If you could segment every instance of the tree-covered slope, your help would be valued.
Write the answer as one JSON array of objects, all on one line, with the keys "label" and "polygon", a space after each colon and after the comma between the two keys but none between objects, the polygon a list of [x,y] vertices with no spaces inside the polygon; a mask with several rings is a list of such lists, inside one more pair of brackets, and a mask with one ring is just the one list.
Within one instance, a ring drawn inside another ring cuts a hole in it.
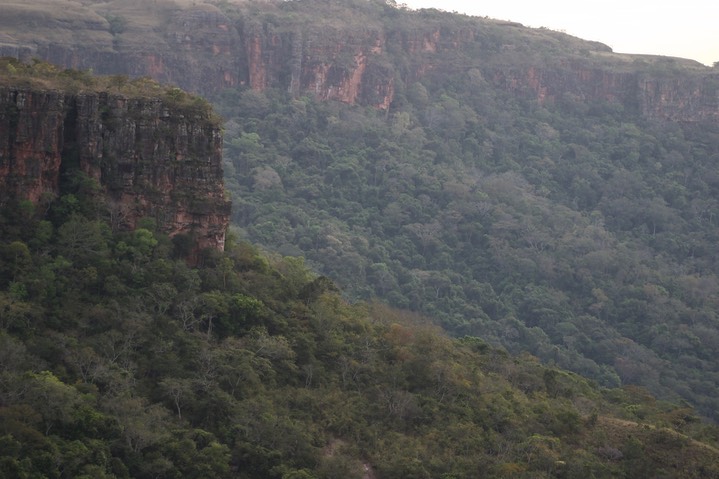
[{"label": "tree-covered slope", "polygon": [[[103,34],[102,68],[110,68],[124,51],[124,63],[172,79],[185,70],[195,83],[237,85],[212,98],[226,119],[226,173],[240,235],[284,255],[299,256],[330,280],[314,277],[298,259],[265,257],[244,243],[230,244],[227,255],[207,255],[203,269],[193,270],[177,259],[188,246],[163,236],[149,220],[133,233],[114,231],[102,220],[107,213],[92,183],[76,177],[55,205],[5,204],[2,220],[0,404],[3,472],[10,476],[47,477],[349,477],[366,467],[379,477],[715,477],[715,431],[703,428],[692,411],[654,400],[635,384],[715,419],[718,409],[716,224],[719,144],[716,72],[685,60],[616,55],[603,46],[550,31],[432,11],[412,13],[378,1],[318,1],[222,2],[186,16],[172,1],[153,2],[157,16],[143,16],[144,2],[88,2],[109,18],[89,25]],[[448,339],[411,314],[362,302],[376,298],[423,314],[464,340]],[[225,61],[233,55],[226,43],[245,53],[231,65],[238,78],[211,64],[216,50]],[[67,23],[34,8],[31,17],[68,32]],[[617,389],[606,392],[558,368],[569,369]],[[197,21],[213,30],[196,36],[182,30]],[[229,32],[222,42],[209,41],[218,30]],[[32,28],[23,30],[22,42],[32,42]],[[176,45],[170,57],[156,46]],[[50,52],[74,62],[60,47]]]},{"label": "tree-covered slope", "polygon": [[329,280],[310,273],[299,259],[263,255],[247,243],[228,242],[227,253],[206,250],[201,268],[194,269],[178,258],[183,245],[154,230],[151,220],[132,232],[112,231],[104,198],[92,180],[75,174],[58,199],[45,205],[7,201],[0,214],[0,478],[301,478],[642,477],[719,478],[716,428],[704,425],[690,409],[659,402],[638,388],[605,390],[574,374],[542,365],[532,356],[513,357],[476,338],[450,339],[417,315],[370,303],[348,304]]},{"label": "tree-covered slope", "polygon": [[[304,256],[314,268],[338,282],[351,298],[381,298],[395,306],[428,313],[454,334],[474,334],[515,353],[526,351],[609,385],[639,384],[666,398],[683,398],[716,419],[719,378],[717,312],[719,285],[716,260],[719,134],[711,98],[682,96],[683,87],[708,94],[716,90],[715,75],[695,77],[697,68],[676,59],[620,56],[596,48],[584,58],[582,73],[573,68],[583,48],[572,38],[546,31],[503,27],[490,23],[476,28],[486,36],[472,46],[422,54],[430,68],[421,77],[404,73],[417,66],[417,56],[400,49],[388,51],[385,60],[395,68],[393,102],[387,110],[320,101],[278,90],[229,90],[213,100],[226,118],[226,177],[234,202],[234,220],[251,240],[287,254]],[[447,37],[463,32],[472,18],[436,12],[401,12],[386,20],[386,28],[398,32],[433,27]],[[273,8],[273,26],[295,25],[304,1]],[[355,18],[349,13],[340,21],[356,27]]]}]

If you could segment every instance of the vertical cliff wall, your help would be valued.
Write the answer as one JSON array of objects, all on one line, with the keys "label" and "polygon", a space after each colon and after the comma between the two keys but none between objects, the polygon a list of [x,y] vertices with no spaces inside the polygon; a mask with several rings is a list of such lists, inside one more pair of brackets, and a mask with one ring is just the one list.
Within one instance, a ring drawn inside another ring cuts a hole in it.
[{"label": "vertical cliff wall", "polygon": [[217,124],[187,108],[178,107],[156,98],[136,98],[102,92],[84,93],[64,93],[60,91],[5,87],[0,87],[0,196],[11,196],[38,201],[44,194],[57,195],[60,190],[62,172],[78,169],[95,178],[106,192],[108,203],[121,227],[134,229],[138,220],[145,217],[154,218],[161,229],[169,235],[186,234],[194,237],[198,248],[223,248],[231,204],[224,197],[221,163],[222,135]]},{"label": "vertical cliff wall", "polygon": [[478,69],[492,86],[548,104],[566,95],[586,102],[603,101],[615,102],[648,118],[690,121],[719,120],[718,72],[688,60],[614,54],[607,46],[544,29],[528,29],[518,24],[431,11],[411,12],[382,2],[278,1],[271,0],[217,3],[169,1],[161,2],[115,2],[74,6],[60,12],[51,0],[36,0],[47,9],[0,4],[0,54],[26,60],[36,57],[73,69],[92,69],[99,74],[125,74],[134,77],[147,76],[206,96],[226,88],[281,89],[294,94],[388,109],[401,89],[430,75],[455,76]]}]

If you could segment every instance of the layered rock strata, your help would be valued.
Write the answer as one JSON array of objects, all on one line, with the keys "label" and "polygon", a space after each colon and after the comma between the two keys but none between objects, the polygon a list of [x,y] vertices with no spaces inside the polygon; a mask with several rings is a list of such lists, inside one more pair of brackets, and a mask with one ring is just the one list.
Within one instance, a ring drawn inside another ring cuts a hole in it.
[{"label": "layered rock strata", "polygon": [[76,168],[98,181],[104,191],[118,228],[135,228],[140,218],[153,218],[161,230],[171,236],[186,234],[194,238],[196,249],[209,248],[223,249],[230,211],[229,201],[225,199],[221,161],[222,133],[216,123],[158,99],[134,98],[108,93],[68,93],[4,87],[0,89],[0,185],[2,196],[40,201],[43,195],[60,195],[61,175]]}]

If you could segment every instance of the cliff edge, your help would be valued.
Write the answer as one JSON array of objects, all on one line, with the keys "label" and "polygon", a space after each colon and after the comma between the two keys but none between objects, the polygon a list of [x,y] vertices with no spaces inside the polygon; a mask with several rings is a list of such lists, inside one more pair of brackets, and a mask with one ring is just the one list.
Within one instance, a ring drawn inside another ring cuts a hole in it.
[{"label": "cliff edge", "polygon": [[77,169],[97,181],[103,190],[116,227],[123,229],[134,229],[141,218],[154,218],[159,229],[172,237],[181,234],[192,236],[196,252],[204,248],[223,249],[231,203],[225,198],[221,157],[222,136],[219,124],[204,100],[192,97],[177,89],[164,89],[149,80],[130,81],[123,77],[99,79],[83,73],[68,71],[61,72],[46,64],[25,65],[4,58],[0,63],[0,70],[4,73],[0,88],[0,199],[19,198],[38,202],[46,195],[61,195],[62,176]]},{"label": "cliff edge", "polygon": [[0,6],[0,54],[26,61],[36,57],[67,68],[92,69],[99,74],[123,74],[135,77],[149,76],[160,82],[175,84],[186,90],[209,96],[229,88],[282,89],[296,96],[310,95],[316,98],[388,109],[413,84],[438,75],[446,78],[481,75],[487,81],[483,87],[500,89],[542,104],[563,101],[615,103],[640,116],[653,120],[718,121],[719,72],[692,60],[646,55],[617,54],[605,45],[545,29],[531,29],[516,23],[431,10],[412,11],[390,2],[359,0],[335,2],[324,0],[203,1],[167,0],[160,2],[118,1],[81,4],[64,0],[37,0],[32,6],[11,2]]}]

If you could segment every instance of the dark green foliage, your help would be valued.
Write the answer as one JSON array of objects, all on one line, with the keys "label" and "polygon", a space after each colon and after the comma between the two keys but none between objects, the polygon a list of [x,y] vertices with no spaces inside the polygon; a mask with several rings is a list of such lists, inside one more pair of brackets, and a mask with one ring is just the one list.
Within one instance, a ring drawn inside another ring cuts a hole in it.
[{"label": "dark green foliage", "polygon": [[[480,29],[467,18],[428,10],[413,14],[399,9],[383,27],[389,36],[416,34],[436,28],[448,36],[471,30],[477,43],[451,53],[463,67],[427,73],[419,79],[405,71],[415,61],[433,65],[431,52],[420,60],[400,47],[383,53],[394,74],[395,101],[387,111],[320,101],[275,90],[227,92],[217,98],[217,108],[227,117],[225,158],[227,185],[234,199],[233,220],[251,240],[282,254],[305,257],[309,266],[339,285],[350,299],[379,299],[432,316],[451,334],[476,336],[514,352],[528,351],[544,360],[593,378],[604,385],[641,384],[664,398],[685,400],[716,420],[719,365],[714,351],[719,344],[715,325],[719,279],[714,245],[717,239],[716,208],[719,202],[715,159],[719,158],[719,129],[711,122],[676,123],[646,119],[632,103],[592,100],[568,93],[541,101],[531,92],[506,90],[491,79],[511,68],[536,68],[546,76],[573,76],[556,59],[573,56],[582,43],[556,32],[527,30],[488,22]],[[322,2],[284,2],[274,6],[273,24],[288,26]],[[373,7],[371,1],[342,22],[352,29]],[[650,70],[661,78],[672,73],[658,62]]]},{"label": "dark green foliage", "polygon": [[[689,409],[662,404],[640,391],[602,391],[576,375],[540,366],[534,358],[515,359],[475,338],[451,340],[418,316],[377,304],[347,304],[329,279],[310,273],[299,258],[265,257],[247,243],[228,241],[228,252],[206,254],[205,266],[198,270],[172,258],[172,248],[164,247],[149,221],[133,232],[114,233],[95,216],[102,213],[78,200],[70,215],[56,215],[55,226],[35,215],[17,217],[14,210],[2,209],[0,217],[10,233],[2,238],[0,268],[7,277],[0,292],[0,472],[5,477],[102,478],[308,478],[361,477],[369,469],[378,477],[506,477],[507,471],[521,470],[535,477],[557,477],[556,463],[563,463],[566,470],[605,470],[630,474],[651,473],[668,468],[679,453],[685,462],[680,477],[715,477],[716,452],[711,446],[692,442],[688,434],[707,440],[717,432],[701,425]],[[673,428],[665,433],[625,436],[638,420]],[[651,447],[663,452],[649,460],[634,453]],[[49,207],[52,212],[64,204],[62,197]]]},{"label": "dark green foliage", "polygon": [[[641,119],[632,105],[588,104],[570,93],[546,105],[489,86],[490,68],[515,63],[552,61],[564,35],[542,35],[547,43],[537,46],[511,26],[491,24],[477,34],[478,57],[468,62],[462,51],[443,52],[459,67],[406,82],[395,75],[397,96],[389,112],[325,103],[272,90],[225,92],[228,185],[236,197],[235,220],[250,237],[280,252],[268,257],[247,242],[228,241],[227,252],[204,251],[198,270],[177,259],[188,252],[190,237],[163,238],[148,221],[132,232],[113,232],[97,187],[86,177],[67,174],[60,198],[35,204],[8,201],[0,212],[0,476],[70,478],[301,478],[362,477],[369,470],[378,478],[563,477],[719,477],[716,427],[703,424],[692,409],[657,400],[641,388],[604,389],[560,367],[567,367],[612,386],[638,382],[665,396],[683,396],[707,416],[717,411],[715,210],[718,181],[714,172],[719,133],[713,126],[656,124]],[[341,13],[353,8],[363,29],[390,22],[401,36],[424,24],[448,33],[468,20],[432,10],[410,15],[383,1],[271,3],[261,20],[273,28],[313,22],[319,8],[327,24],[343,26]],[[46,83],[79,89],[103,86],[123,94],[156,95],[190,115],[210,114],[205,102],[146,79],[113,78],[98,84],[89,74],[3,60],[0,65],[14,83],[39,75]],[[413,69],[401,51],[390,51],[369,66],[381,79]],[[362,300],[376,297],[429,315],[463,339],[449,339],[420,315]],[[300,254],[326,277],[311,273]]]}]

